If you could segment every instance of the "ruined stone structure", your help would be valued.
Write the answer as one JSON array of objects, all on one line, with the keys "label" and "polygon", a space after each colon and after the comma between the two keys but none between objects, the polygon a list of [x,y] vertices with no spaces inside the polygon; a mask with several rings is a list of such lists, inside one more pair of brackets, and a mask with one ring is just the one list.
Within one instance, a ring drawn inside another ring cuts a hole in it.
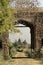
[{"label": "ruined stone structure", "polygon": [[[41,48],[43,44],[43,9],[41,9],[39,8],[37,11],[36,10],[35,11],[34,10],[30,12],[28,9],[23,9],[21,10],[21,9],[19,9],[17,10],[17,13],[14,14],[15,17],[16,17],[16,21],[17,23],[25,24],[26,26],[30,27],[31,30],[31,48],[35,49],[35,51],[40,51]],[[6,50],[7,48],[5,50],[6,52],[5,53],[7,53],[8,52],[8,50]],[[9,45],[6,44],[7,46],[6,47]],[[5,47],[3,47],[3,50]],[[2,45],[3,46],[3,45]],[[5,45],[4,45],[5,46]],[[4,52],[4,51],[3,52]]]},{"label": "ruined stone structure", "polygon": [[[36,51],[40,50],[43,44],[42,39],[43,41],[43,8],[39,8],[36,10],[31,10],[33,11],[26,9],[17,9],[17,13],[15,14],[16,20],[18,23],[24,24],[29,27],[30,27],[31,31],[31,48],[35,49]],[[30,13],[30,11],[31,11],[31,12]]]}]

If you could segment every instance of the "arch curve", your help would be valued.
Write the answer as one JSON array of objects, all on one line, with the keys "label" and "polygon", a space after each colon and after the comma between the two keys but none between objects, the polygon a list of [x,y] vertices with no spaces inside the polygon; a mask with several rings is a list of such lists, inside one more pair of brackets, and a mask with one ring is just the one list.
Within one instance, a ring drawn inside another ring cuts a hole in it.
[{"label": "arch curve", "polygon": [[18,19],[20,20],[17,20],[17,22],[27,26],[28,27],[32,28],[34,25],[30,22],[22,19]]}]

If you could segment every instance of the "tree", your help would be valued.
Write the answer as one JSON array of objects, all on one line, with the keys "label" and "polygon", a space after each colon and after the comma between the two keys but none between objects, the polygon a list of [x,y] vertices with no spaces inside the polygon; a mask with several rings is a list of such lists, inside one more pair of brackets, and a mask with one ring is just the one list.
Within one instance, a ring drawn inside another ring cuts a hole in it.
[{"label": "tree", "polygon": [[[0,3],[0,33],[2,33],[4,31],[9,31],[10,28],[10,30],[14,29],[14,25],[15,19],[13,15],[15,11],[12,7],[11,9],[10,6],[9,2],[10,0],[9,1],[3,0],[1,0]],[[13,0],[11,0],[11,1],[12,1]]]},{"label": "tree", "polygon": [[18,42],[19,46],[21,44],[21,40],[19,38]]},{"label": "tree", "polygon": [[30,8],[35,7],[39,4],[38,1],[39,0],[16,0],[16,6],[14,7],[18,7],[22,8],[20,7],[24,8],[27,7],[25,8],[30,7],[32,7]]},{"label": "tree", "polygon": [[15,9],[11,8],[10,7],[10,3],[14,0],[0,0],[0,34],[2,37],[2,42],[3,46],[2,44],[3,48],[3,54],[5,58],[8,57],[9,53],[8,40],[9,34],[8,36],[9,30],[13,30],[16,31],[16,29],[14,27],[15,19],[13,15],[15,11]]}]

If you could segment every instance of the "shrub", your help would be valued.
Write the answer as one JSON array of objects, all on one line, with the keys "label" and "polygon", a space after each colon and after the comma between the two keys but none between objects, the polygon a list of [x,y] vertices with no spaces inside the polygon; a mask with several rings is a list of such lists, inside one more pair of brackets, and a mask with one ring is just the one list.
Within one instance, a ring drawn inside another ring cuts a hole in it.
[{"label": "shrub", "polygon": [[22,52],[23,50],[23,48],[17,48],[18,53],[19,52]]},{"label": "shrub", "polygon": [[16,52],[17,53],[15,48],[13,46],[10,50],[10,57],[15,57]]},{"label": "shrub", "polygon": [[30,51],[25,51],[25,55],[30,58],[31,58],[31,56],[29,52]]},{"label": "shrub", "polygon": [[27,50],[26,52],[25,50],[25,55],[30,58],[35,58],[35,52],[32,52]]},{"label": "shrub", "polygon": [[9,42],[8,47],[9,45],[9,49],[11,49],[13,47],[13,43],[11,42]]}]

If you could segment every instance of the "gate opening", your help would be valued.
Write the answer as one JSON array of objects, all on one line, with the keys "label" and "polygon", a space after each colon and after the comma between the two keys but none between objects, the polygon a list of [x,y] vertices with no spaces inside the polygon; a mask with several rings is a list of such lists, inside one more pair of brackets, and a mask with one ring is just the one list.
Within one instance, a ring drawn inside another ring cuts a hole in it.
[{"label": "gate opening", "polygon": [[28,23],[25,21],[21,21],[23,20],[17,22],[19,22],[19,23],[15,25],[14,25],[16,29],[17,29],[21,31],[18,33],[10,32],[9,37],[9,38],[12,42],[13,46],[10,50],[10,56],[13,58],[21,58],[30,57],[31,51],[33,50],[34,51],[35,46],[34,41],[35,37],[34,39],[34,26],[32,24]]}]

